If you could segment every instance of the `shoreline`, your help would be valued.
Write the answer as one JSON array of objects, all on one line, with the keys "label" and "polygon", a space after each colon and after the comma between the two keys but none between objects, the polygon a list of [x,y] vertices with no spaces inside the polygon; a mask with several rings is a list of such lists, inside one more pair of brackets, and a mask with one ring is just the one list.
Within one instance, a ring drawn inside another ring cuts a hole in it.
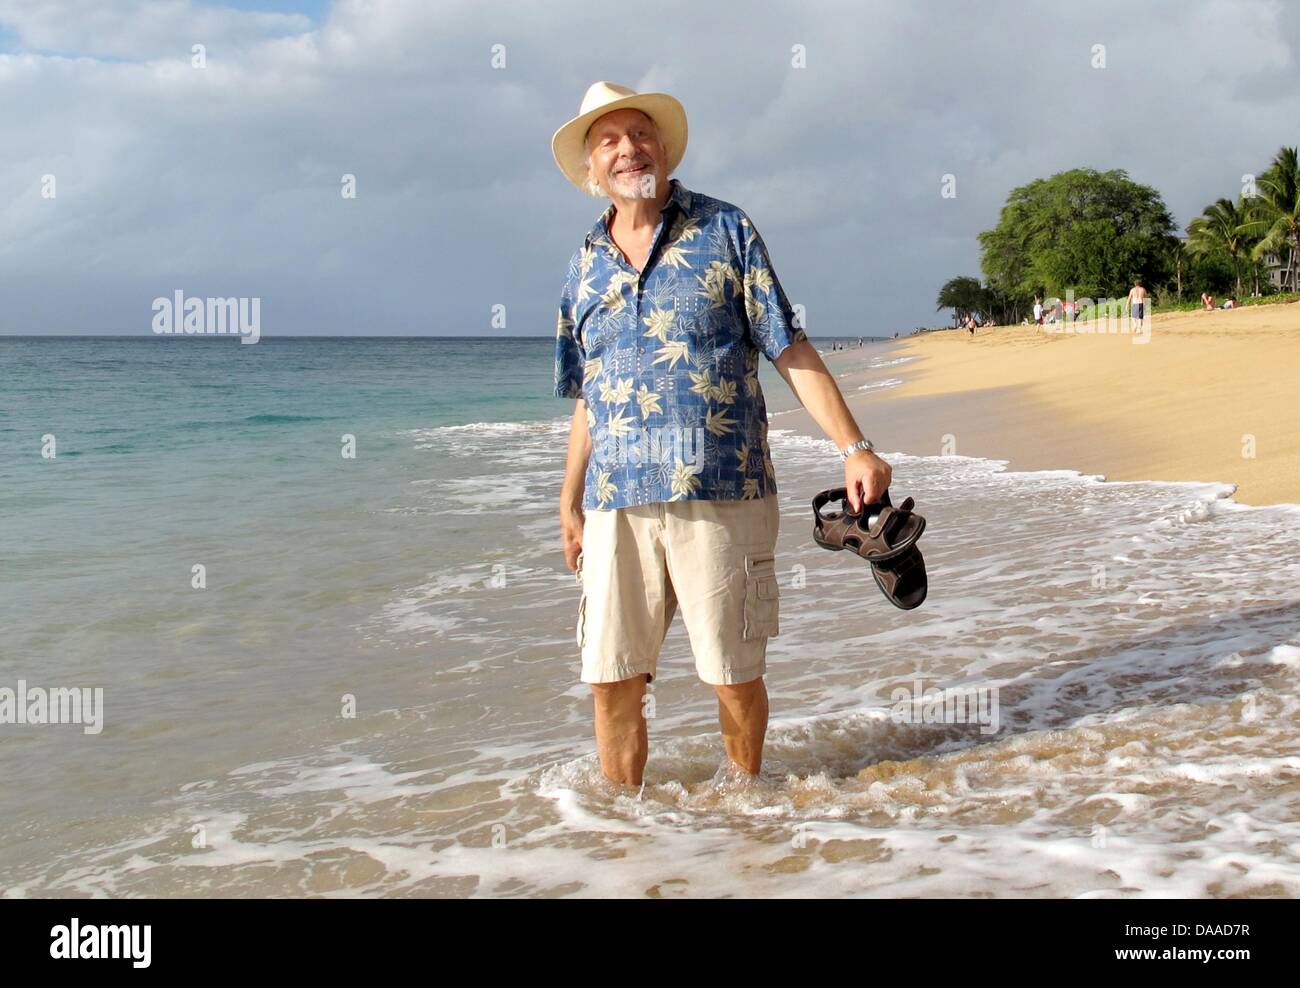
[{"label": "shoreline", "polygon": [[[1234,486],[1237,504],[1300,504],[1300,400],[1293,383],[1300,375],[1300,303],[1211,312],[1153,314],[1149,343],[1135,345],[1128,334],[1049,334],[1034,326],[987,327],[972,337],[964,330],[943,330],[886,341],[891,357],[908,357],[907,362],[841,373],[827,360],[859,425],[880,451],[924,455],[956,454],[1006,461],[1008,471],[1069,469],[1112,482],[1139,481],[1214,483]],[[773,413],[773,426],[824,439],[821,429],[790,395],[792,405]],[[898,384],[863,391],[891,380]]]}]

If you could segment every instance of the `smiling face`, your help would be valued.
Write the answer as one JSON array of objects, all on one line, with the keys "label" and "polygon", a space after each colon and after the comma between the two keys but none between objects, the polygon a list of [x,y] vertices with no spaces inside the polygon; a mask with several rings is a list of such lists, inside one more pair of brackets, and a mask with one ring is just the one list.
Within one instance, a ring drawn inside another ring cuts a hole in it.
[{"label": "smiling face", "polygon": [[601,116],[593,123],[586,136],[588,159],[588,191],[616,198],[656,198],[660,182],[666,178],[667,152],[659,137],[655,122],[641,110],[625,108]]}]

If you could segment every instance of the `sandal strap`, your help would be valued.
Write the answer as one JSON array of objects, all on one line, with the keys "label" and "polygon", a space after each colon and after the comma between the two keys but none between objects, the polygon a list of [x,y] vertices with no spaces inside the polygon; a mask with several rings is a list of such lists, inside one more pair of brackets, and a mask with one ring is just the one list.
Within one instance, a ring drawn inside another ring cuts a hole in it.
[{"label": "sandal strap", "polygon": [[814,497],[812,504],[815,516],[819,522],[824,524],[834,520],[823,516],[820,509],[833,500],[843,500],[847,498],[847,488],[841,487],[822,491]]},{"label": "sandal strap", "polygon": [[918,520],[911,535],[899,544],[884,552],[866,554],[864,558],[874,563],[887,562],[898,558],[913,548],[923,533],[925,526],[924,518],[900,507],[889,506],[883,509],[878,520],[879,532],[883,534],[886,529],[899,521],[900,525],[905,526],[908,518],[913,517]]}]

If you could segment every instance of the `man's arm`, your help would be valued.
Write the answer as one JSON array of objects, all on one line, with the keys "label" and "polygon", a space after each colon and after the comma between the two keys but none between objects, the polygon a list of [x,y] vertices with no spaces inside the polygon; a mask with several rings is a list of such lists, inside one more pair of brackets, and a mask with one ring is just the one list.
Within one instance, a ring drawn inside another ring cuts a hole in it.
[{"label": "man's arm", "polygon": [[592,445],[588,426],[585,399],[577,398],[572,419],[559,507],[561,523],[563,548],[566,564],[570,570],[577,570],[577,554],[581,551],[582,535],[585,518],[582,506],[585,484],[585,476]]},{"label": "man's arm", "polygon": [[584,521],[582,506],[586,472],[591,446],[583,387],[585,374],[586,354],[577,331],[574,301],[574,285],[581,272],[581,250],[571,258],[556,317],[556,342],[554,380],[554,393],[556,397],[575,399],[559,504],[562,541],[566,564],[570,570],[575,570],[581,546]]},{"label": "man's arm", "polygon": [[[833,377],[810,340],[804,339],[787,346],[777,357],[773,363],[796,397],[838,449],[864,438]],[[875,502],[889,486],[893,471],[885,461],[871,451],[857,451],[844,462],[845,482],[851,506],[857,511],[862,504]]]}]

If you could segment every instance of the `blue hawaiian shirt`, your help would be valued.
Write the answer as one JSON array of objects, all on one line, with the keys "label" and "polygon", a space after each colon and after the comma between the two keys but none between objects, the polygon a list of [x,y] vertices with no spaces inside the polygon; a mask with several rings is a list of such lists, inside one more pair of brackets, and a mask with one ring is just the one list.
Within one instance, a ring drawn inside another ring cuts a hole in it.
[{"label": "blue hawaiian shirt", "polygon": [[585,478],[584,509],[612,509],[638,504],[691,499],[719,500],[760,498],[777,491],[767,435],[767,414],[758,376],[758,354],[774,361],[787,346],[807,338],[772,268],[763,239],[746,214],[735,205],[690,191],[675,178],[643,271],[638,272],[624,257],[607,230],[616,207],[611,202],[572,258],[558,311],[555,365],[555,396],[585,399],[592,449]]}]

